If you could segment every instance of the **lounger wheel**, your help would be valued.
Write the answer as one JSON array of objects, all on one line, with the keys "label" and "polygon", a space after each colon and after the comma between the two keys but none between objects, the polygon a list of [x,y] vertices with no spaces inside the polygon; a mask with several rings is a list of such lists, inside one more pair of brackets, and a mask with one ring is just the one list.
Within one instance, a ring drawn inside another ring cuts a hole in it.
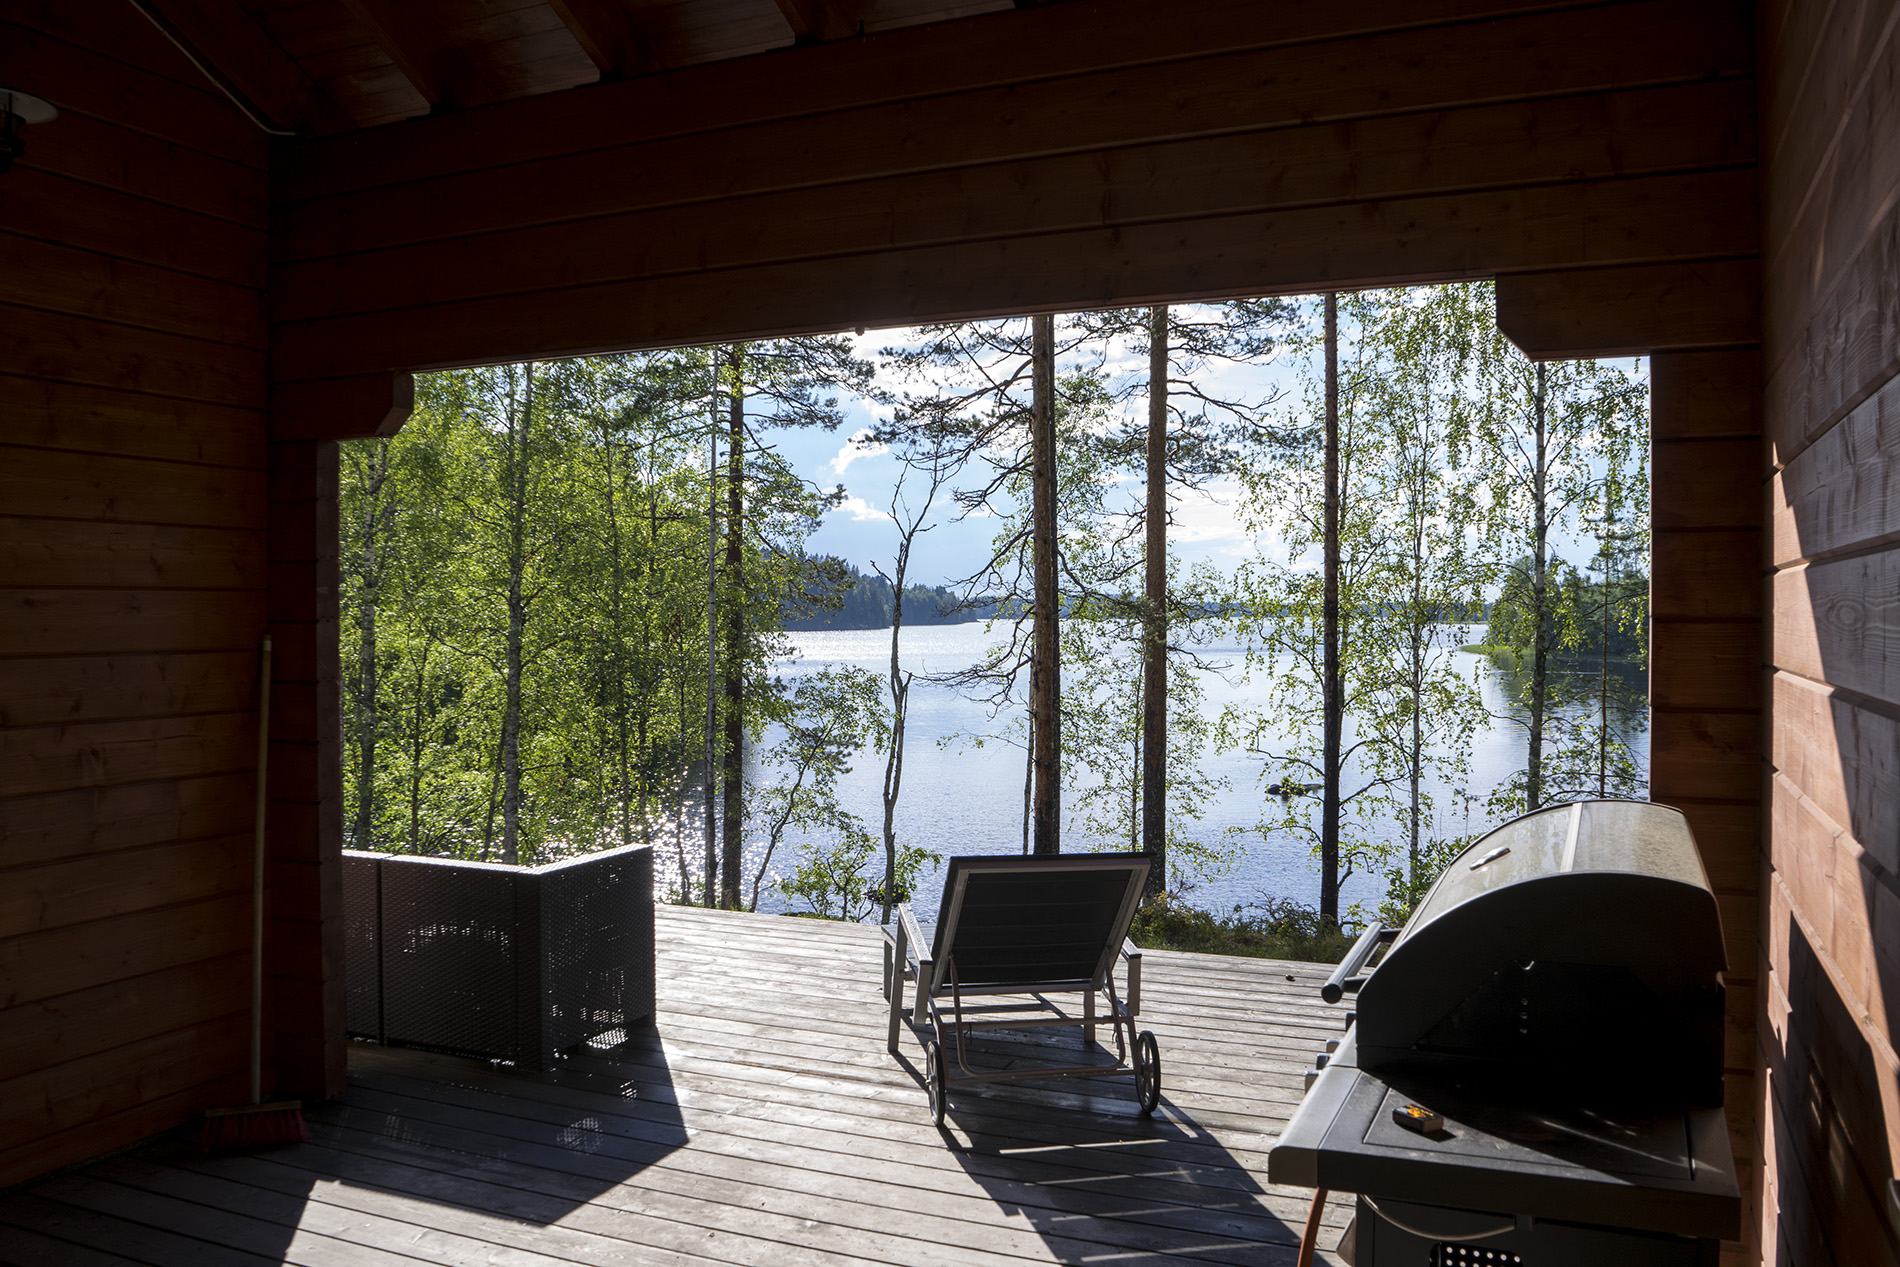
[{"label": "lounger wheel", "polygon": [[947,1077],[944,1054],[941,1046],[933,1040],[926,1040],[925,1045],[926,1084],[932,1124],[940,1127],[944,1121],[947,1099]]},{"label": "lounger wheel", "polygon": [[1159,1103],[1161,1092],[1161,1065],[1157,1041],[1152,1031],[1143,1031],[1137,1037],[1134,1050],[1136,1087],[1140,1110],[1144,1116],[1153,1114]]}]

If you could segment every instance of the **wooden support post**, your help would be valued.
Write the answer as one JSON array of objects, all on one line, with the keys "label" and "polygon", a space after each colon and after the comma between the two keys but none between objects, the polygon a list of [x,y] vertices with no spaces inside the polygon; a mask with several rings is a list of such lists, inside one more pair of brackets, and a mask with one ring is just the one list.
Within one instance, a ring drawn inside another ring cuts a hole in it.
[{"label": "wooden support post", "polygon": [[268,625],[274,641],[268,805],[267,1035],[277,1094],[318,1100],[341,1093],[346,1075],[341,864],[342,824],[341,735],[338,690],[338,438],[392,434],[407,415],[414,388],[408,375],[382,376],[280,387],[273,393],[268,461]]},{"label": "wooden support post", "polygon": [[[1540,275],[1499,280],[1499,326],[1528,355],[1538,360],[1651,354],[1651,496],[1650,799],[1682,809],[1691,826],[1719,904],[1728,959],[1725,1103],[1745,1204],[1759,1200],[1763,1133],[1758,1116],[1759,899],[1764,823],[1765,730],[1763,621],[1765,558],[1762,542],[1765,474],[1756,261]],[[1757,1225],[1753,1209],[1744,1209],[1744,1229]]]}]

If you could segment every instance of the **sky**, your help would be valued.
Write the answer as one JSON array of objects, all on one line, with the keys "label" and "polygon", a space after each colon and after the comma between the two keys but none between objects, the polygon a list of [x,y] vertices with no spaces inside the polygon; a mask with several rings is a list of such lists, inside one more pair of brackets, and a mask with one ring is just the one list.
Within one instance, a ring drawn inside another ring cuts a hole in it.
[{"label": "sky", "polygon": [[[842,483],[847,497],[806,544],[811,553],[837,555],[868,573],[874,560],[889,571],[898,539],[888,505],[901,464],[881,448],[860,442],[874,424],[889,420],[889,408],[875,409],[856,397],[840,400],[847,419],[836,432],[765,428],[760,438],[778,449],[797,473],[827,489]],[[1172,552],[1186,564],[1205,560],[1227,570],[1254,549],[1234,519],[1231,503],[1234,491],[1229,480],[1200,491],[1180,489],[1170,536]],[[987,556],[995,529],[994,519],[973,517],[959,521],[950,513],[934,516],[935,525],[913,545],[909,575],[917,584],[950,584],[962,579]],[[1276,390],[1295,395],[1293,363],[1280,356],[1263,365],[1211,367],[1198,377],[1216,391],[1254,399]],[[877,362],[877,350],[904,340],[906,329],[870,330],[855,340],[860,355]],[[1138,365],[1112,361],[1108,368],[1118,378],[1126,369],[1146,376],[1145,354]],[[1141,495],[1138,471],[1119,480],[1131,498]],[[1128,408],[1145,414],[1145,400],[1137,395]],[[967,483],[979,475],[973,472],[958,482]]]},{"label": "sky", "polygon": [[[760,439],[777,448],[798,474],[826,489],[842,484],[846,496],[805,546],[813,554],[836,555],[869,574],[875,561],[890,571],[899,535],[888,508],[900,464],[880,446],[867,445],[862,439],[873,425],[888,420],[889,410],[852,397],[839,401],[846,418],[837,431],[762,428]],[[1286,561],[1278,541],[1252,539],[1236,520],[1233,503],[1236,490],[1231,480],[1215,482],[1203,490],[1178,489],[1170,550],[1183,564],[1209,563],[1225,572],[1256,553]],[[988,555],[996,521],[976,516],[957,521],[953,513],[942,513],[913,546],[909,576],[916,584],[953,584],[971,573]],[[1230,399],[1261,399],[1277,394],[1276,411],[1289,411],[1299,403],[1299,354],[1283,350],[1262,364],[1214,363],[1196,374],[1205,391]],[[906,329],[870,330],[855,338],[858,355],[877,362],[879,349],[904,341]],[[1107,365],[1113,378],[1129,374],[1146,378],[1146,356],[1123,355]],[[1581,561],[1595,548],[1572,536],[1552,539],[1557,554]],[[1131,500],[1140,496],[1140,472],[1130,472],[1119,480]],[[1145,398],[1138,394],[1125,407],[1145,417]],[[879,374],[886,386],[899,386],[887,372]],[[960,483],[981,477],[972,471]]]}]

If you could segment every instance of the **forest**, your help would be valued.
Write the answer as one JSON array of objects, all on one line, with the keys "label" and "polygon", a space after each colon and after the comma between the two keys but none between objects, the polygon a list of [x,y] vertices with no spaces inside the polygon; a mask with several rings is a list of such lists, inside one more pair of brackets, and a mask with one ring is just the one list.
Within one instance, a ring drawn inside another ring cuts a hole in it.
[{"label": "forest", "polygon": [[[992,649],[945,684],[996,706],[997,735],[1022,749],[1024,851],[1143,848],[1160,855],[1154,897],[1273,838],[1312,852],[1317,892],[1283,896],[1337,929],[1341,880],[1358,872],[1383,876],[1387,919],[1405,913],[1471,834],[1430,789],[1467,776],[1473,736],[1493,718],[1458,652],[1477,646],[1502,669],[1524,737],[1522,767],[1483,806],[1486,824],[1565,798],[1644,795],[1644,770],[1629,745],[1647,642],[1648,388],[1639,363],[1529,363],[1497,331],[1486,283],[1013,319],[420,374],[415,412],[398,436],[342,444],[339,543],[347,846],[525,864],[648,841],[671,900],[751,909],[773,891],[832,918],[882,917],[955,842],[898,837],[910,692],[905,626],[983,620]],[[890,524],[884,556],[851,562],[807,549],[821,521],[846,495],[792,468],[773,440],[793,429],[837,430],[856,409],[902,472],[880,495]],[[1262,811],[1254,841],[1200,838],[1183,824],[1215,793],[1201,759],[1214,750],[1251,754]],[[796,629],[891,629],[888,670],[778,674]],[[1230,567],[1184,562],[1169,538],[1186,497],[1217,494],[1253,548]],[[909,558],[922,535],[953,519],[988,524],[990,545],[955,577],[915,578]],[[883,822],[846,811],[836,793],[842,771],[868,756],[883,767]],[[1210,717],[1200,704],[1213,672],[1259,683],[1264,703]],[[1240,663],[1212,664],[1197,649],[1217,638],[1246,649]]]}]

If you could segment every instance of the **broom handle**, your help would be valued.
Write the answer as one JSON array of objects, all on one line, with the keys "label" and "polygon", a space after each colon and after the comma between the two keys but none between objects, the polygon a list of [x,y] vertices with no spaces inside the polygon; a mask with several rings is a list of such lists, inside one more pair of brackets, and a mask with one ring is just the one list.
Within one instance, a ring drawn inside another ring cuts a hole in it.
[{"label": "broom handle", "polygon": [[261,1044],[264,944],[265,822],[267,799],[267,767],[272,646],[270,633],[262,637],[260,662],[259,707],[253,886],[250,1063],[250,1100],[252,1104],[261,1104]]}]

